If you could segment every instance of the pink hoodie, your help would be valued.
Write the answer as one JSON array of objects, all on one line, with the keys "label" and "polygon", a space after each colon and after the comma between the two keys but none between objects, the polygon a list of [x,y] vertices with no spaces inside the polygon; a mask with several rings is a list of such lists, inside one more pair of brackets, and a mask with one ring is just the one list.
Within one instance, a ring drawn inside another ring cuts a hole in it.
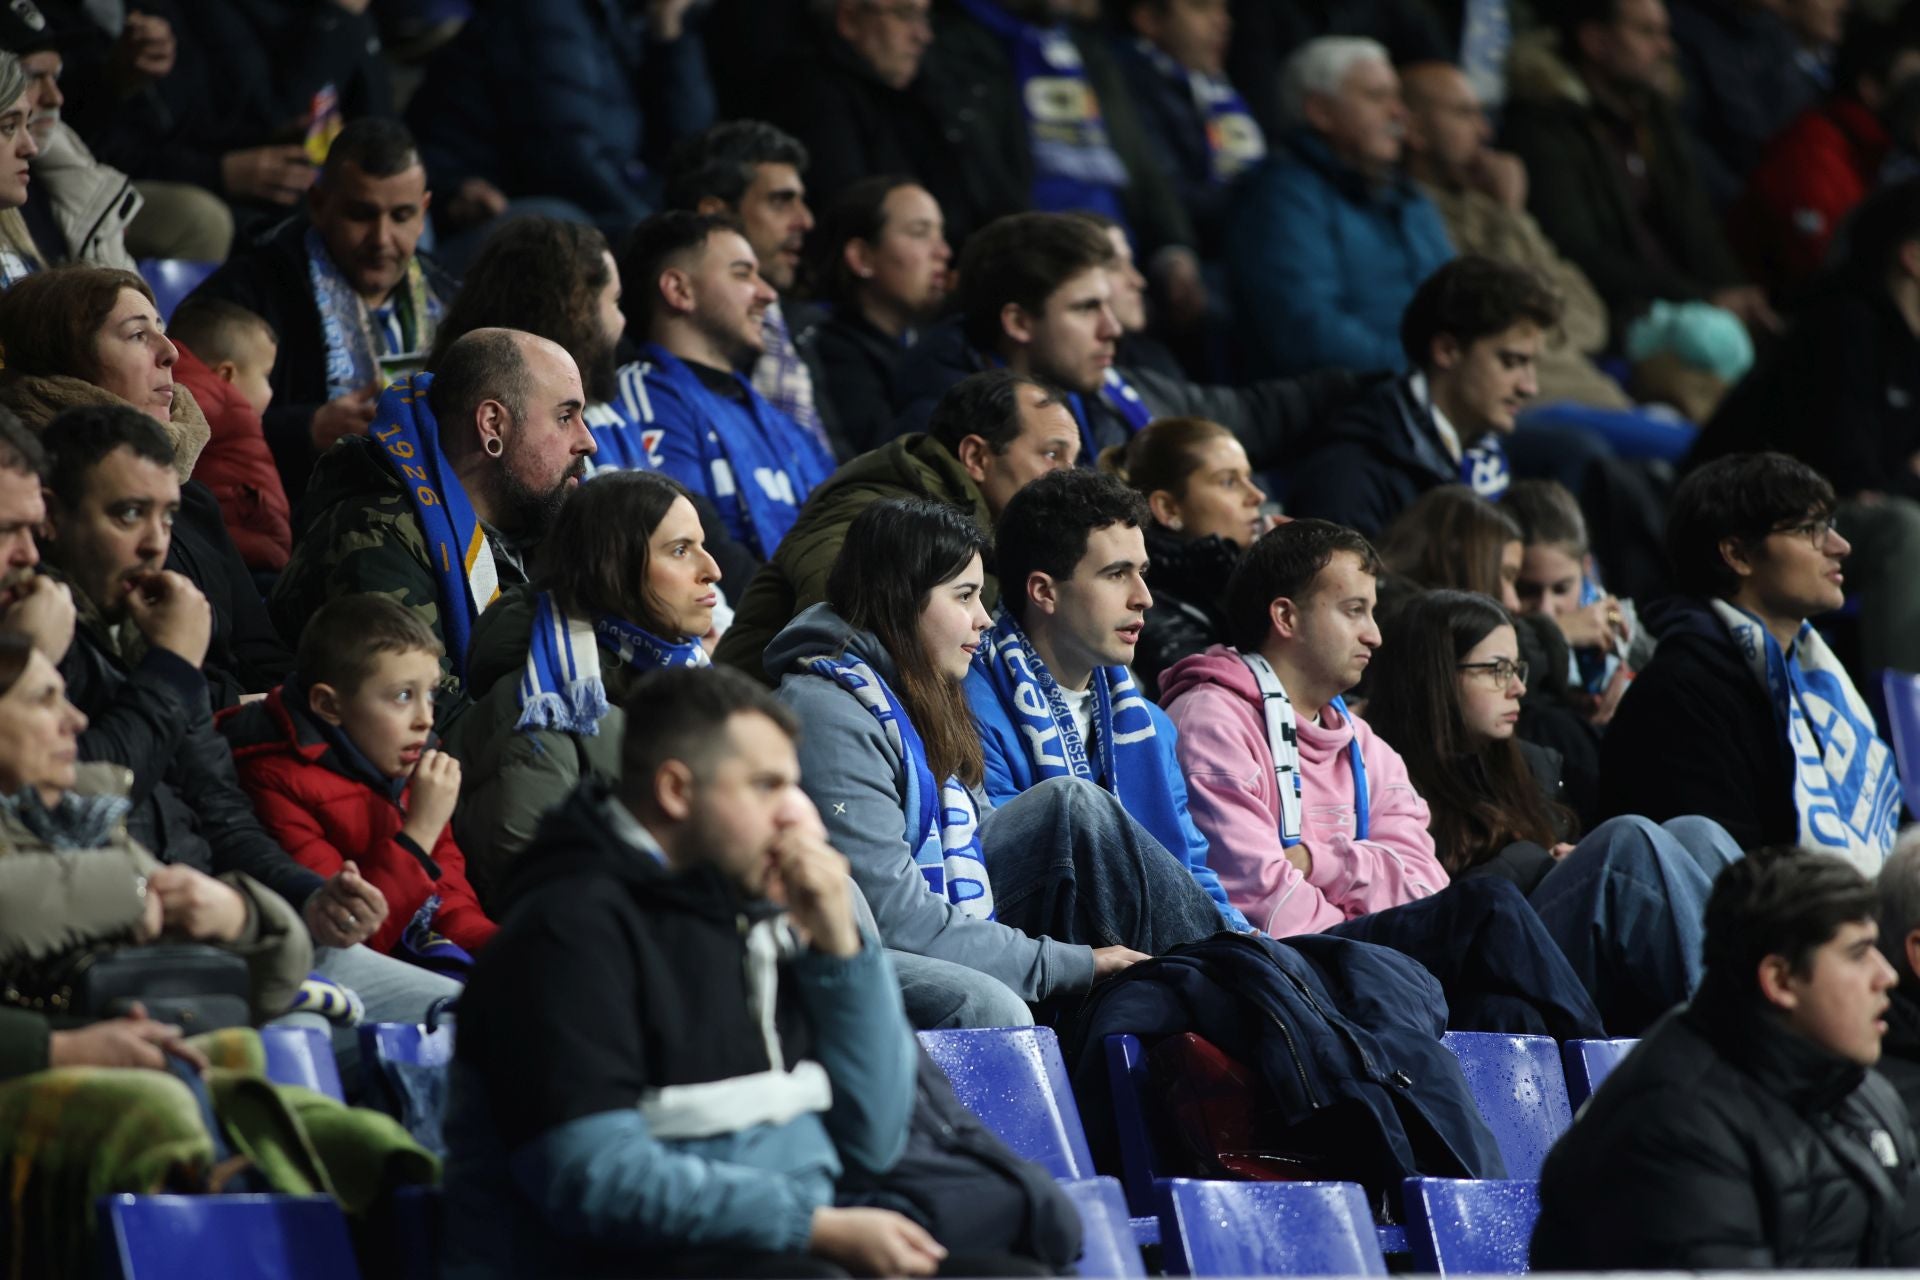
[{"label": "pink hoodie", "polygon": [[[1428,830],[1429,808],[1411,784],[1401,757],[1363,723],[1326,709],[1318,726],[1302,716],[1296,724],[1302,771],[1302,845],[1311,855],[1311,872],[1304,877],[1287,857],[1278,833],[1281,809],[1258,683],[1234,649],[1217,645],[1174,664],[1161,678],[1162,700],[1178,731],[1177,754],[1188,785],[1191,814],[1210,845],[1209,861],[1234,904],[1257,927],[1275,937],[1322,931],[1343,921],[1435,894],[1449,883]],[[1346,747],[1358,735],[1369,787],[1369,839],[1354,839],[1355,787]]]}]

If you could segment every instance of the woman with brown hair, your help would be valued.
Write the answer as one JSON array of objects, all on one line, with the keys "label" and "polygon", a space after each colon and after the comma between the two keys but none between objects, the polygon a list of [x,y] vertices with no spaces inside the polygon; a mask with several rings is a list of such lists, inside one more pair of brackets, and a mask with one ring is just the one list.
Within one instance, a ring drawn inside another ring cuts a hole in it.
[{"label": "woman with brown hair", "polygon": [[462,794],[453,819],[455,840],[467,854],[470,877],[483,902],[498,912],[498,891],[507,868],[530,841],[540,818],[589,776],[618,779],[624,726],[623,693],[648,672],[672,665],[707,666],[705,645],[719,600],[720,568],[705,547],[702,526],[683,485],[657,472],[615,471],[596,475],[567,500],[538,553],[529,583],[506,594],[480,617],[469,652],[469,683],[477,702],[448,728],[447,750],[462,763]]},{"label": "woman with brown hair", "polygon": [[1222,917],[1186,866],[1127,815],[1114,795],[1081,778],[1048,779],[983,816],[971,796],[984,775],[984,751],[962,686],[990,620],[979,600],[988,539],[966,512],[943,503],[891,498],[870,505],[852,522],[828,580],[826,601],[801,613],[767,647],[765,669],[781,678],[778,694],[806,725],[798,746],[803,785],[819,810],[831,844],[846,856],[900,974],[909,1018],[917,1027],[1004,1026],[1032,1020],[1026,1004],[1073,996],[1153,952],[1214,934]]},{"label": "woman with brown hair", "polygon": [[1225,640],[1226,629],[1221,610],[1227,580],[1247,547],[1275,521],[1261,512],[1267,496],[1254,481],[1246,451],[1229,429],[1207,419],[1180,417],[1157,420],[1133,436],[1126,445],[1109,447],[1099,457],[1099,466],[1145,496],[1154,520],[1144,529],[1153,596],[1131,667],[1146,696],[1158,700],[1158,678],[1175,662]]},{"label": "woman with brown hair", "polygon": [[1742,853],[1722,827],[1705,817],[1681,817],[1659,825],[1640,817],[1615,817],[1578,839],[1577,820],[1558,803],[1554,754],[1523,740],[1519,728],[1530,665],[1520,656],[1514,615],[1487,595],[1442,589],[1417,596],[1398,612],[1377,657],[1367,723],[1401,755],[1415,789],[1428,804],[1437,855],[1455,879],[1494,874],[1518,883],[1573,966],[1614,1034],[1637,1034],[1668,1008],[1686,999],[1700,980],[1704,907],[1714,876]]},{"label": "woman with brown hair", "polygon": [[10,409],[36,434],[44,433],[61,412],[74,408],[130,405],[158,422],[173,448],[173,468],[181,483],[181,508],[174,525],[166,567],[184,574],[207,596],[215,615],[214,633],[204,668],[216,709],[238,703],[244,693],[263,693],[281,681],[292,667],[292,654],[272,627],[251,574],[228,533],[218,501],[209,489],[189,477],[209,435],[209,426],[189,392],[172,379],[178,351],[167,338],[150,287],[134,272],[71,264],[35,274],[0,295],[0,405]]}]

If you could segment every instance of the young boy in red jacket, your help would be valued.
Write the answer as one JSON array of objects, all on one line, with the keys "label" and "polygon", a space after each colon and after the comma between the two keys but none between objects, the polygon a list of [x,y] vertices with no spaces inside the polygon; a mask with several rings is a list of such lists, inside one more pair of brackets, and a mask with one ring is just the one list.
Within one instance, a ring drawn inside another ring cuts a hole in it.
[{"label": "young boy in red jacket", "polygon": [[239,774],[263,825],[298,862],[327,877],[351,865],[383,893],[389,912],[367,946],[461,977],[475,953],[497,930],[478,902],[449,826],[462,781],[459,762],[433,747],[433,692],[440,679],[441,643],[413,612],[385,595],[357,594],[332,600],[312,617],[301,636],[294,675],[260,701],[229,710],[219,719]]}]

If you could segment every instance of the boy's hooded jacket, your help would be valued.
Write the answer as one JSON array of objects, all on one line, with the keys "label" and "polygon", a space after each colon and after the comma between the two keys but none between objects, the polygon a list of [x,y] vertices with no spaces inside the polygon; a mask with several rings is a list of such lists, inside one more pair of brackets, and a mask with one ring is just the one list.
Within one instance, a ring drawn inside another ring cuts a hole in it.
[{"label": "boy's hooded jacket", "polygon": [[[1450,883],[1428,830],[1429,808],[1413,787],[1400,756],[1361,721],[1326,708],[1318,725],[1301,715],[1297,727],[1302,787],[1302,846],[1311,853],[1311,870],[1304,876],[1287,857],[1280,838],[1281,809],[1260,690],[1254,676],[1234,649],[1218,645],[1174,665],[1162,678],[1162,696],[1178,734],[1178,762],[1187,779],[1191,814],[1210,845],[1210,863],[1233,902],[1255,927],[1275,937],[1322,931],[1347,920],[1433,895]],[[1355,839],[1355,787],[1348,746],[1357,739],[1366,771],[1369,797],[1367,839]]]},{"label": "boy's hooded jacket", "polygon": [[290,709],[283,685],[263,699],[222,715],[219,725],[231,748],[239,778],[267,832],[300,864],[329,879],[350,859],[386,899],[389,914],[366,945],[381,953],[396,953],[407,925],[431,895],[442,900],[432,919],[432,929],[472,954],[491,939],[497,927],[483,911],[465,874],[465,861],[448,824],[428,851],[401,833],[411,792],[402,780],[386,781],[339,735],[326,734],[310,715]]}]

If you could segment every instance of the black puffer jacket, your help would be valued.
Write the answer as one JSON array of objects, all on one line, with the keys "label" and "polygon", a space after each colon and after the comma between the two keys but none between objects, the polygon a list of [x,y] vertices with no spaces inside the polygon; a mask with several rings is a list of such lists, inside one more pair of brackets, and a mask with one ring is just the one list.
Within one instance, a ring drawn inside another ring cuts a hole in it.
[{"label": "black puffer jacket", "polygon": [[1895,1089],[1882,1076],[1823,1050],[1760,1011],[1754,995],[1724,987],[1711,974],[1691,1006],[1667,1016],[1604,1084],[1545,1161],[1531,1257],[1533,1271],[1643,1269],[1755,1270],[1915,1266],[1920,1263],[1920,1185],[1912,1125]]},{"label": "black puffer jacket", "polygon": [[1159,675],[1176,662],[1218,643],[1230,643],[1221,607],[1228,578],[1242,555],[1242,548],[1216,535],[1197,539],[1178,537],[1156,522],[1148,525],[1145,532],[1151,575],[1152,604],[1148,609],[1131,669],[1148,698],[1159,701]]}]

